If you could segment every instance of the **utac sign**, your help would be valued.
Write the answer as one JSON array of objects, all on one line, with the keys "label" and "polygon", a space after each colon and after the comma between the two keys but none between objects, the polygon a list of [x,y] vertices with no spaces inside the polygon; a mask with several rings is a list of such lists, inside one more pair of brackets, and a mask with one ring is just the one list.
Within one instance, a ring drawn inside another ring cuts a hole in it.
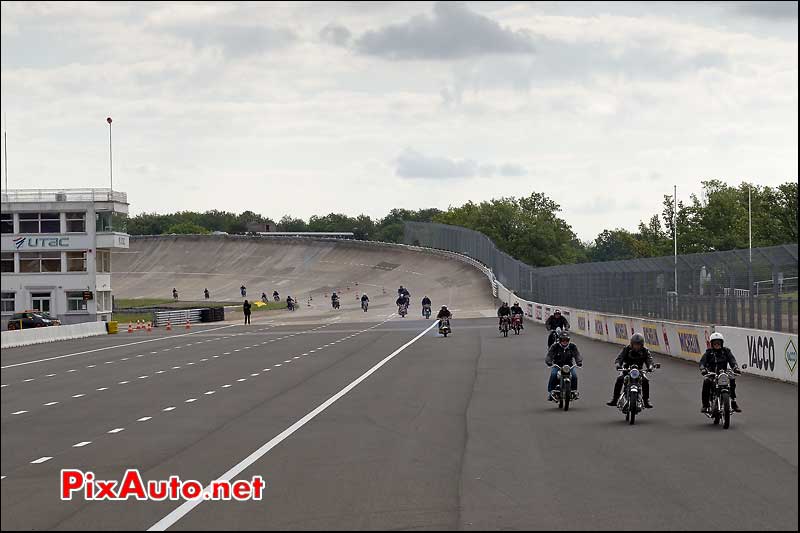
[{"label": "utac sign", "polygon": [[70,247],[70,237],[29,237],[21,236],[13,239],[14,246],[17,250],[28,249],[68,248]]}]

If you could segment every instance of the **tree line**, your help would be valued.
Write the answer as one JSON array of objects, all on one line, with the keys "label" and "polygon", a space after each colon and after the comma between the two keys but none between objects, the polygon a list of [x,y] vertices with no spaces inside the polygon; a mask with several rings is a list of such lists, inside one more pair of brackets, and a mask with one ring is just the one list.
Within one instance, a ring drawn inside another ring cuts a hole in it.
[{"label": "tree line", "polygon": [[[214,210],[203,212],[182,211],[170,214],[143,213],[128,219],[127,230],[131,235],[198,234],[220,231],[231,233],[246,233],[250,223],[269,224],[278,231],[353,232],[356,239],[399,243],[403,241],[403,221],[436,222],[469,228],[486,234],[503,251],[532,266],[546,266],[584,262],[640,258],[670,255],[673,250],[673,197],[664,195],[662,214],[653,215],[633,232],[621,228],[604,230],[592,241],[582,242],[560,214],[561,206],[542,193],[535,192],[526,197],[505,197],[477,203],[470,202],[444,211],[434,208],[416,210],[392,209],[385,217],[374,220],[366,215],[350,216],[338,213],[310,217],[307,221],[287,215],[277,221],[252,211],[237,213]],[[798,242],[797,206],[798,196],[797,182],[787,182],[775,188],[742,183],[736,188],[715,179],[702,182],[703,190],[700,196],[691,195],[688,202],[679,201],[677,210],[678,254],[747,248],[748,242],[748,191],[752,196],[752,226],[754,247]]]}]

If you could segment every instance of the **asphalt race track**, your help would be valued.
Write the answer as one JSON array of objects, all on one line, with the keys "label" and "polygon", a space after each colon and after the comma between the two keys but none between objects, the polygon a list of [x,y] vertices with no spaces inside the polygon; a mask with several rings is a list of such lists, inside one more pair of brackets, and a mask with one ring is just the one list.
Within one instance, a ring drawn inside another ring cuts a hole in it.
[{"label": "asphalt race track", "polygon": [[[345,314],[301,322],[284,319],[285,315],[256,315],[252,326],[228,323],[167,333],[120,335],[4,350],[2,360],[2,529],[147,529],[159,523],[174,529],[523,529],[796,530],[798,526],[798,387],[747,376],[739,377],[739,396],[744,413],[735,416],[729,431],[714,426],[699,411],[700,377],[695,365],[656,355],[662,366],[652,379],[654,407],[629,427],[617,410],[604,406],[612,391],[615,346],[576,338],[586,360],[580,375],[581,398],[566,414],[545,401],[544,330],[530,324],[521,337],[500,338],[493,318],[455,318],[452,337],[440,338],[434,329],[420,336],[433,322],[418,319],[413,306],[409,318],[400,319],[384,308],[350,321]],[[66,467],[93,471],[98,479],[119,480],[127,468],[139,468],[145,481],[176,476],[208,483],[222,475],[394,353],[388,361],[245,468],[236,479],[261,474],[267,483],[263,501],[204,502],[182,515],[171,514],[183,502],[92,502],[59,500],[59,470]]]}]

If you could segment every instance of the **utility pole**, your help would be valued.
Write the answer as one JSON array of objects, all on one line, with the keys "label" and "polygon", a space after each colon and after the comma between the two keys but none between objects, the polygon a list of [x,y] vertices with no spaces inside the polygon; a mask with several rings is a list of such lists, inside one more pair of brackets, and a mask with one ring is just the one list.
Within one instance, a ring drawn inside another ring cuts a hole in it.
[{"label": "utility pole", "polygon": [[677,198],[677,184],[674,187],[674,198],[673,221],[674,243],[674,289],[677,296],[678,290],[678,281],[677,258],[677,211],[678,207]]},{"label": "utility pole", "polygon": [[112,130],[111,126],[112,122],[112,118],[108,116],[107,121],[109,128],[109,160],[110,164],[109,168],[110,172],[110,188],[113,192],[113,171],[112,148]]}]

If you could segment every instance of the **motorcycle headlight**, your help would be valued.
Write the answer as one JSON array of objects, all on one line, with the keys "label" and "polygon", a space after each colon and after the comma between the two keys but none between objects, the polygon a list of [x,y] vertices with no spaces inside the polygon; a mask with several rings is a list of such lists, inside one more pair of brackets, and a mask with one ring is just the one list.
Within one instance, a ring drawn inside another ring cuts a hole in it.
[{"label": "motorcycle headlight", "polygon": [[570,368],[569,365],[563,365],[561,369],[564,374],[566,374],[570,372]]},{"label": "motorcycle headlight", "polygon": [[717,381],[720,386],[728,386],[730,381],[730,379],[727,373],[723,372],[719,375],[719,376]]},{"label": "motorcycle headlight", "polygon": [[639,379],[640,375],[641,375],[639,370],[635,368],[631,370],[630,373],[631,378],[635,380]]}]

